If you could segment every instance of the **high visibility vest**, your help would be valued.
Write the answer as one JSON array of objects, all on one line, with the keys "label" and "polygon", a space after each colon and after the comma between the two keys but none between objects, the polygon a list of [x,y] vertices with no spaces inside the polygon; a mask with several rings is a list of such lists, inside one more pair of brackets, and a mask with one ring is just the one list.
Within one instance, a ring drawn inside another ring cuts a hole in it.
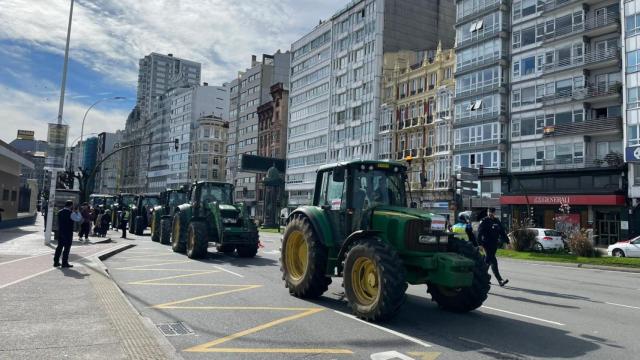
[{"label": "high visibility vest", "polygon": [[453,231],[455,237],[464,240],[468,241],[469,239],[466,233],[466,226],[468,225],[461,223],[457,223],[452,226],[452,233]]}]

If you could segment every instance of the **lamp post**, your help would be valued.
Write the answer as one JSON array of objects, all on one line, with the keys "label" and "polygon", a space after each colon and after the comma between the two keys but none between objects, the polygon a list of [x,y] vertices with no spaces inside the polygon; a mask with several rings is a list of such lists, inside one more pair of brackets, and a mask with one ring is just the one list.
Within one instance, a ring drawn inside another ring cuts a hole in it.
[{"label": "lamp post", "polygon": [[[86,111],[83,117],[81,128],[80,139],[79,141],[82,142],[84,133],[84,127],[85,121],[90,110],[100,103],[107,101],[119,100],[123,100],[127,98],[121,96],[117,96],[115,97],[111,97],[100,99],[93,103]],[[85,164],[81,163],[81,167]]]}]

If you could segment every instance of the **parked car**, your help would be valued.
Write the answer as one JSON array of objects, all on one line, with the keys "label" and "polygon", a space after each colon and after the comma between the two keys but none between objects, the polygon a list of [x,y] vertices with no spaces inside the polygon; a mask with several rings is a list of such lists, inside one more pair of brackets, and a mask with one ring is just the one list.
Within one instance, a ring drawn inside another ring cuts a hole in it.
[{"label": "parked car", "polygon": [[609,246],[607,252],[609,256],[622,257],[640,257],[640,236],[630,240],[620,241],[616,243]]},{"label": "parked car", "polygon": [[562,233],[556,230],[551,229],[539,228],[529,228],[529,230],[537,231],[536,239],[532,246],[532,250],[541,252],[547,250],[561,250],[565,248],[565,244],[562,237]]}]

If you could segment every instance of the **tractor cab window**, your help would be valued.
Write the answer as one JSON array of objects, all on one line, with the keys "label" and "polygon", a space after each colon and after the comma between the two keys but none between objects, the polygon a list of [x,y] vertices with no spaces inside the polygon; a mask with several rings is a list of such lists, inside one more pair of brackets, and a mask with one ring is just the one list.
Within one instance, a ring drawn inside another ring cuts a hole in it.
[{"label": "tractor cab window", "polygon": [[406,201],[403,178],[401,173],[385,170],[356,169],[354,173],[353,206],[356,209],[366,209],[371,207],[380,205],[401,206],[406,206]]},{"label": "tractor cab window", "polygon": [[159,204],[159,198],[153,197],[145,197],[142,201],[142,206],[147,207],[151,206],[151,207],[155,206]]},{"label": "tractor cab window", "polygon": [[122,201],[122,205],[128,206],[134,203],[135,202],[137,197],[132,195],[127,195],[129,196],[123,196]]},{"label": "tractor cab window", "polygon": [[185,194],[181,192],[171,192],[169,196],[169,206],[177,206],[182,204],[186,202],[186,194]]},{"label": "tractor cab window", "polygon": [[[319,206],[331,206],[331,210],[339,210],[347,207],[343,200],[346,192],[345,180],[345,176],[334,176],[334,171],[328,171],[323,174],[322,181],[322,185],[320,193],[319,202]],[[338,171],[344,171],[343,169]]]},{"label": "tractor cab window", "polygon": [[202,203],[218,202],[224,204],[232,204],[232,190],[231,186],[211,185],[207,186],[202,186],[200,193],[200,199]]}]

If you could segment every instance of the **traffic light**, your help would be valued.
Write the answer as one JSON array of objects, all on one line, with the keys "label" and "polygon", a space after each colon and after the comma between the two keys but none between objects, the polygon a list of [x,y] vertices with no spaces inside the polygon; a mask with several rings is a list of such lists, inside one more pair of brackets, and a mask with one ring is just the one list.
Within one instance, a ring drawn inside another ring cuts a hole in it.
[{"label": "traffic light", "polygon": [[174,148],[177,152],[179,149],[179,139],[177,138],[175,139],[174,140]]}]

